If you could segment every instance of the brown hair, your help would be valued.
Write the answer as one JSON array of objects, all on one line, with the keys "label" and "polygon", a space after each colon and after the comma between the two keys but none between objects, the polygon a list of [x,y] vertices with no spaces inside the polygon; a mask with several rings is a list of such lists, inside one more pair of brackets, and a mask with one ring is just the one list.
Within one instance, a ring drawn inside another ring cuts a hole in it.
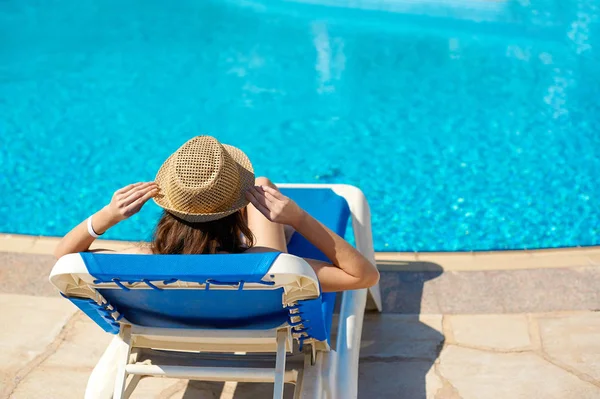
[{"label": "brown hair", "polygon": [[164,212],[156,227],[151,245],[152,254],[214,254],[220,251],[232,253],[239,253],[254,245],[254,237],[247,224],[246,218],[241,210],[220,219],[207,222],[188,222],[175,216],[167,211]]}]

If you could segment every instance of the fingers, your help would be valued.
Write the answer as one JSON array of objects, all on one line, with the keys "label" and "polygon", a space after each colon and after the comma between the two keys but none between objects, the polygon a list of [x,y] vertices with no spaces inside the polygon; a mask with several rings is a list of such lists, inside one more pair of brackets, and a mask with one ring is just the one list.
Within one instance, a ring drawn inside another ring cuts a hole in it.
[{"label": "fingers", "polygon": [[144,183],[142,182],[137,182],[139,183],[130,184],[116,191],[115,194],[122,194],[126,193],[135,187],[139,186]]},{"label": "fingers", "polygon": [[268,202],[272,203],[274,204],[278,202],[281,203],[281,200],[277,198],[272,194],[268,192],[267,193],[265,190],[264,195]]},{"label": "fingers", "polygon": [[154,191],[158,191],[158,186],[153,182],[148,182],[150,183],[145,183],[135,187],[125,194],[122,194],[126,197],[121,198],[121,206],[126,207],[139,199],[144,197],[148,193]]},{"label": "fingers", "polygon": [[246,191],[246,197],[252,204],[256,209],[260,211],[263,215],[269,219],[270,211],[258,198],[260,196],[256,190],[255,187],[253,187]]},{"label": "fingers", "polygon": [[267,201],[267,205],[270,204],[274,204],[281,203],[286,197],[281,194],[278,190],[273,188],[269,186],[256,186],[252,188],[254,189],[262,195],[260,196],[264,196]]},{"label": "fingers", "polygon": [[250,189],[251,192],[254,196],[261,204],[267,208],[270,208],[269,203],[266,198],[265,193],[260,186],[255,186]]},{"label": "fingers", "polygon": [[151,188],[150,190],[146,190],[145,194],[141,197],[136,200],[129,205],[128,205],[126,209],[126,213],[131,213],[129,214],[137,213],[147,201],[158,193],[158,188]]},{"label": "fingers", "polygon": [[281,200],[284,198],[284,195],[278,190],[272,187],[268,186],[260,186],[263,190],[266,193],[270,194],[270,196],[276,199]]}]

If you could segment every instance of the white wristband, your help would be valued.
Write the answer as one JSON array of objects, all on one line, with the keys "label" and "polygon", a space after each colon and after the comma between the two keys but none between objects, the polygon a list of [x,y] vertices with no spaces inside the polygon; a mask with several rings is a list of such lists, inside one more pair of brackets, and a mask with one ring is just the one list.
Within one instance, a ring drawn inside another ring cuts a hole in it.
[{"label": "white wristband", "polygon": [[92,237],[97,238],[103,234],[97,234],[94,230],[92,226],[92,216],[90,216],[87,220],[87,224],[88,232]]}]

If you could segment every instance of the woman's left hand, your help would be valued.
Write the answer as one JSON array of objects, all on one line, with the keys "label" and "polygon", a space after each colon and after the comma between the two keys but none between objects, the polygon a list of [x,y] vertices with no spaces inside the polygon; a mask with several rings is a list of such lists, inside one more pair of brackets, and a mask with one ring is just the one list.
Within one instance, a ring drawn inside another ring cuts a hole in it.
[{"label": "woman's left hand", "polygon": [[295,202],[276,189],[269,186],[255,186],[246,191],[246,197],[269,221],[277,223],[289,225],[295,227],[301,220],[304,214],[304,210],[298,206]]}]

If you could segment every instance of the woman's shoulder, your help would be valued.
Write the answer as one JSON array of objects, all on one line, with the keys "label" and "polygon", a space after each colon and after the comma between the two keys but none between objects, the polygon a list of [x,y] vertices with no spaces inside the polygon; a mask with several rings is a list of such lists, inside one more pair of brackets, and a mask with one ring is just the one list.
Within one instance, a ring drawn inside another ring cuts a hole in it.
[{"label": "woman's shoulder", "polygon": [[254,246],[246,249],[241,253],[256,253],[275,252],[280,252],[280,250],[268,247],[260,246]]},{"label": "woman's shoulder", "polygon": [[126,249],[118,252],[116,253],[123,254],[143,254],[150,255],[154,254],[149,250],[151,249],[139,248],[134,247],[132,248]]},{"label": "woman's shoulder", "polygon": [[90,251],[95,253],[118,254],[145,254],[149,255],[153,253],[152,252],[149,243],[140,243],[130,247],[119,250],[107,249],[97,249]]}]

